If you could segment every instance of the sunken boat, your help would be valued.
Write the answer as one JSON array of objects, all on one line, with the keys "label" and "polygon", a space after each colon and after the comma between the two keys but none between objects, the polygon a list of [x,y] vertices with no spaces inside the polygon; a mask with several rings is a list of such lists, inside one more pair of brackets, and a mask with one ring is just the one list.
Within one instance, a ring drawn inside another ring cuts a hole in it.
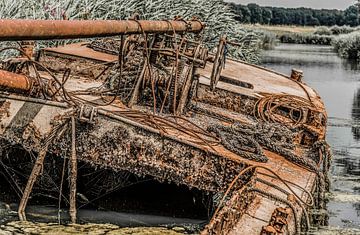
[{"label": "sunken boat", "polygon": [[[18,51],[19,55],[1,61],[0,73],[1,173],[14,194],[19,197],[18,214],[20,220],[26,220],[27,205],[45,196],[60,201],[59,205],[68,207],[71,223],[79,222],[77,212],[80,207],[90,204],[121,211],[201,220],[197,232],[203,234],[298,234],[309,229],[315,223],[324,223],[325,194],[329,186],[327,174],[332,156],[325,140],[327,117],[324,105],[316,91],[304,83],[302,71],[293,70],[289,76],[228,57],[226,53],[229,47],[236,47],[238,43],[228,41],[225,35],[220,39],[215,53],[210,53],[202,40],[203,23],[196,19],[186,21],[180,18],[175,20],[147,21],[134,19],[121,21],[29,20],[0,20],[0,41],[18,41],[19,46],[1,49]],[[54,47],[36,49],[36,40],[80,39],[91,38],[91,40]]]}]

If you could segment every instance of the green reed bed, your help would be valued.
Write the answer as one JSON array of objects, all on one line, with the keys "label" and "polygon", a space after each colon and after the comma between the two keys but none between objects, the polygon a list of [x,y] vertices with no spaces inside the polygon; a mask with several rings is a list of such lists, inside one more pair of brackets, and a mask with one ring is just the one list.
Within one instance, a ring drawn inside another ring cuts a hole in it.
[{"label": "green reed bed", "polygon": [[292,33],[289,33],[279,36],[279,40],[283,43],[287,43],[304,44],[325,45],[331,45],[332,39],[333,41],[333,36],[325,35],[312,34]]},{"label": "green reed bed", "polygon": [[360,31],[356,31],[348,34],[338,36],[333,40],[332,44],[334,48],[342,58],[357,60],[360,60]]}]

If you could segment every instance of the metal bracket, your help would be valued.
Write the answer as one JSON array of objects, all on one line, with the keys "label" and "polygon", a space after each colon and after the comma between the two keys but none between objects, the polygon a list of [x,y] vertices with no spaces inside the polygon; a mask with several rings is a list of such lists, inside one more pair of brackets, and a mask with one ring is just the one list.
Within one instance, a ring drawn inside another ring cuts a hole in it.
[{"label": "metal bracket", "polygon": [[97,108],[89,105],[83,105],[80,107],[79,120],[82,121],[90,123],[94,123],[94,119],[97,115],[98,112]]},{"label": "metal bracket", "polygon": [[288,221],[289,216],[291,213],[291,209],[289,208],[284,208],[278,207],[280,208],[276,208],[271,217],[271,219],[269,225],[263,227],[261,233],[261,235],[273,235],[284,234],[285,232],[286,226],[288,225]]}]

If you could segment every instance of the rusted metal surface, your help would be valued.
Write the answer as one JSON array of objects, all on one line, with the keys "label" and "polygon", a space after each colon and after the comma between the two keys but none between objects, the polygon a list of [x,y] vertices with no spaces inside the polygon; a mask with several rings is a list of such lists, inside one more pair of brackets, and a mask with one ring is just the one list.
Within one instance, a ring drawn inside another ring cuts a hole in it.
[{"label": "rusted metal surface", "polygon": [[24,54],[22,56],[29,58],[32,58],[34,54],[35,44],[35,42],[33,41],[23,41],[19,44],[21,45],[21,49],[23,50]]},{"label": "rusted metal surface", "polygon": [[[116,62],[118,58],[116,55],[108,54],[96,51],[86,46],[90,43],[86,43],[80,42],[82,43],[76,43],[64,46],[61,46],[53,48],[47,48],[42,50],[42,53],[44,53],[44,56],[49,55],[57,56],[62,55],[64,57],[68,56],[68,58],[77,59],[76,57],[88,59],[91,61],[96,61],[97,63],[110,62]],[[42,62],[47,63],[46,59]],[[80,67],[86,67],[84,66],[86,65],[82,66]]]},{"label": "rusted metal surface", "polygon": [[272,215],[268,226],[265,226],[262,228],[261,235],[273,235],[284,234],[287,228],[288,222],[289,217],[292,212],[290,208],[286,208],[278,207],[280,208],[276,208]]},{"label": "rusted metal surface", "polygon": [[0,70],[0,88],[4,90],[11,91],[30,92],[33,86],[33,81],[28,77],[24,75],[8,72],[9,71]]},{"label": "rusted metal surface", "polygon": [[4,120],[3,119],[3,117],[8,117],[10,114],[9,107],[10,109],[10,102],[9,102],[5,100],[0,99],[0,121]]},{"label": "rusted metal surface", "polygon": [[201,235],[223,235],[228,234],[232,231],[238,220],[245,214],[247,210],[249,205],[250,205],[254,198],[254,194],[248,190],[252,185],[253,182],[249,182],[248,184],[243,187],[239,190],[234,192],[230,200],[228,200],[226,205],[222,209],[216,217],[212,218],[210,222],[202,232]]},{"label": "rusted metal surface", "polygon": [[[252,85],[252,88],[246,88],[242,86],[232,84],[219,81],[217,87],[217,88],[227,90],[235,93],[248,94],[260,97],[264,94],[288,94],[293,95],[307,99],[310,97],[316,105],[318,107],[324,109],[324,105],[318,95],[313,89],[306,85],[300,85],[284,75],[278,74],[264,68],[258,68],[257,66],[246,64],[246,63],[228,58],[226,61],[225,67],[222,71],[222,76],[236,80],[245,82]],[[212,63],[207,63],[206,68],[197,70],[200,76],[200,82],[206,85],[210,85],[210,81],[212,68]]]},{"label": "rusted metal surface", "polygon": [[303,71],[295,69],[292,69],[290,78],[298,82],[302,82],[303,76],[304,76]]},{"label": "rusted metal surface", "polygon": [[[284,193],[273,187],[261,182],[256,183],[255,188],[256,188],[275,196],[282,200],[290,202],[287,194],[292,194],[288,187],[281,180],[285,180],[295,183],[298,186],[290,185],[290,187],[303,201],[310,202],[310,196],[305,191],[312,192],[316,181],[316,174],[308,171],[290,162],[285,160],[279,155],[267,151],[267,155],[269,158],[269,162],[263,165],[277,173],[280,177],[278,178],[273,176],[266,170],[262,169],[258,169],[257,178],[262,179],[278,186],[288,193]],[[274,212],[280,205],[285,207],[288,205],[282,203],[282,202],[258,193],[256,193],[256,197],[250,205],[246,215],[241,218],[235,226],[233,231],[228,234],[234,235],[246,233],[247,234],[260,234],[264,226],[268,226]],[[288,226],[289,234],[296,234],[294,218],[294,214],[292,211],[288,218]],[[296,209],[296,217],[301,218],[304,210],[296,203],[293,205]]]},{"label": "rusted metal surface", "polygon": [[162,33],[185,32],[200,32],[204,26],[200,21],[170,21],[160,21],[126,20],[122,21],[108,20],[38,20],[2,19],[0,22],[0,32],[1,30],[0,40],[4,41],[33,40],[69,39],[78,38],[106,37],[111,36],[115,36],[123,34]]}]

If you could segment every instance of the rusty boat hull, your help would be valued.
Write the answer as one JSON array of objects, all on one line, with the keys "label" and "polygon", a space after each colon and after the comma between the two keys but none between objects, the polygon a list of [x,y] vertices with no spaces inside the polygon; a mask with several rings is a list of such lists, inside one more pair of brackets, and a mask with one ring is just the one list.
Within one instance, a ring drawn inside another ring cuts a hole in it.
[{"label": "rusty boat hull", "polygon": [[[35,60],[30,59],[32,55],[3,61],[0,73],[0,129],[4,152],[16,146],[33,153],[37,156],[27,182],[19,185],[23,189],[19,212],[20,219],[25,219],[25,207],[37,178],[41,178],[41,168],[47,155],[69,158],[70,195],[69,200],[71,219],[76,222],[76,178],[81,179],[81,175],[77,174],[77,163],[84,162],[95,168],[103,168],[115,172],[129,172],[138,177],[149,177],[158,182],[175,184],[198,190],[210,197],[212,202],[207,225],[201,228],[200,234],[297,234],[306,229],[312,223],[321,223],[321,216],[309,212],[324,209],[324,194],[328,185],[326,177],[330,162],[330,153],[325,140],[327,115],[321,99],[314,90],[301,81],[301,72],[295,70],[293,76],[287,76],[267,69],[229,58],[224,58],[219,54],[226,39],[220,40],[217,54],[209,55],[201,43],[191,41],[182,35],[182,42],[174,48],[175,31],[171,34],[165,23],[160,36],[153,31],[149,22],[149,30],[142,32],[151,35],[150,39],[131,31],[120,38],[78,43],[40,50]],[[7,39],[36,39],[53,38],[58,34],[29,37],[28,33],[18,38],[10,33]],[[204,26],[196,21],[191,24],[199,29]],[[69,38],[68,33],[61,33],[59,38]],[[183,25],[177,22],[181,31]]]}]

